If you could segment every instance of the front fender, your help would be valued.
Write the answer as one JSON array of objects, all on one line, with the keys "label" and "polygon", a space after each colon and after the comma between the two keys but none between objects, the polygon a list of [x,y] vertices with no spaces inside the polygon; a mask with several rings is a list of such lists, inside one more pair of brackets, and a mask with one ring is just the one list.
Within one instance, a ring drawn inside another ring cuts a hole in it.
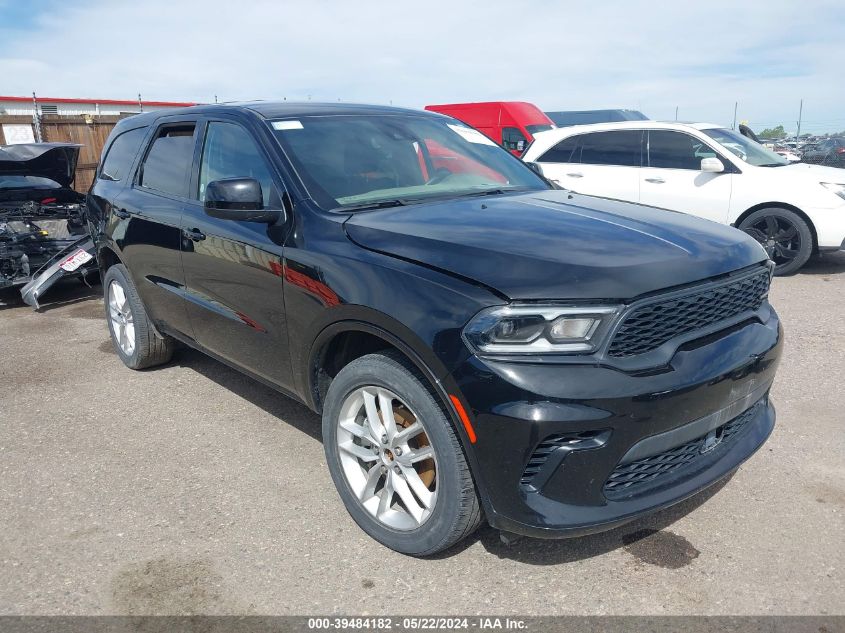
[{"label": "front fender", "polygon": [[321,330],[315,337],[306,359],[307,364],[299,369],[308,379],[308,395],[314,398],[308,403],[318,408],[315,372],[329,343],[340,334],[351,332],[361,332],[375,336],[403,352],[427,378],[432,384],[437,383],[448,370],[440,359],[428,349],[420,338],[404,325],[388,315],[373,310],[363,306],[350,305],[332,316],[340,317],[342,312],[344,318],[332,322]]}]

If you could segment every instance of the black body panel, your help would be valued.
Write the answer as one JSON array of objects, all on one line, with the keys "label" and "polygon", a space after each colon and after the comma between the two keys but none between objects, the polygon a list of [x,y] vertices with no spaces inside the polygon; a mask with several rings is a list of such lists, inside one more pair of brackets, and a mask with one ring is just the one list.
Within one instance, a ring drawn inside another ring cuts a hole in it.
[{"label": "black body panel", "polygon": [[81,145],[69,143],[33,143],[4,146],[0,146],[0,174],[10,174],[32,176],[53,180],[62,187],[69,188],[75,179],[75,172]]},{"label": "black body panel", "polygon": [[362,246],[456,273],[495,289],[512,299],[532,300],[549,299],[626,299],[724,274],[765,260],[765,254],[754,239],[740,237],[734,229],[690,216],[633,204],[555,191],[550,191],[402,207],[356,215],[346,224],[350,237]]}]

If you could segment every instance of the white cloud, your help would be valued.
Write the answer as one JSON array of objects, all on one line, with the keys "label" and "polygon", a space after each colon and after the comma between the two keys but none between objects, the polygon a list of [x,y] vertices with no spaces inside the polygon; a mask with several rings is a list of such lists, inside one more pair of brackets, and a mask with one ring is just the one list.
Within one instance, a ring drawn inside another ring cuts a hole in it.
[{"label": "white cloud", "polygon": [[800,97],[805,99],[805,129],[845,129],[845,86],[840,71],[845,45],[842,29],[845,11],[841,2],[779,0],[744,3],[715,0],[705,3],[610,2],[564,3],[497,0],[459,2],[349,1],[147,0],[143,2],[88,1],[71,6],[61,2],[14,28],[21,12],[0,0],[0,73],[4,93],[130,99],[140,92],[147,99],[193,100],[275,98],[377,102],[411,106],[452,101],[514,99],[531,101],[546,109],[632,107],[656,118],[672,118],[678,105],[681,118],[731,123],[734,101],[740,101],[739,116],[757,127],[780,123],[794,126]]}]

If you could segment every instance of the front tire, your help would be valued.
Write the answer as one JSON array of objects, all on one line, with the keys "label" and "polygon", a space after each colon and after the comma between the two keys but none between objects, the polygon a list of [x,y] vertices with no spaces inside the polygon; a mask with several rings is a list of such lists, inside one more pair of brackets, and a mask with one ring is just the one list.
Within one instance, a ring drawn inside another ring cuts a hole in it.
[{"label": "front tire", "polygon": [[781,208],[764,208],[753,212],[739,224],[738,228],[756,239],[764,248],[775,263],[774,275],[783,276],[794,274],[808,261],[813,252],[813,236],[808,224],[800,215],[790,210]]},{"label": "front tire", "polygon": [[111,337],[116,353],[127,367],[138,370],[166,363],[172,358],[175,344],[172,338],[160,338],[155,333],[135,287],[125,267],[121,263],[108,268],[103,280],[105,311]]},{"label": "front tire", "polygon": [[412,365],[399,354],[388,352],[364,356],[350,363],[339,372],[330,385],[323,409],[323,442],[329,470],[346,509],[361,528],[377,541],[398,552],[418,556],[430,555],[446,549],[471,534],[481,522],[482,514],[474,483],[459,440],[445,413]]}]

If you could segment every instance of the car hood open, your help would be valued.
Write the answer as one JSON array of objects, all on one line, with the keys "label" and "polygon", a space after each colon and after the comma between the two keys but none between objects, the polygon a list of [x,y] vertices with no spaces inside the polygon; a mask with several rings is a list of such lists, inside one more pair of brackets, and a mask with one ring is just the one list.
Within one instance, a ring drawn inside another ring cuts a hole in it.
[{"label": "car hood open", "polygon": [[528,193],[467,198],[355,213],[344,225],[351,240],[368,249],[409,260],[483,284],[512,299],[625,300],[659,290],[728,273],[766,260],[765,252],[756,241],[734,228],[672,211],[552,190]]},{"label": "car hood open", "polygon": [[0,174],[8,174],[43,177],[50,179],[65,187],[69,187],[73,183],[80,149],[83,145],[66,143],[34,143],[0,146]]}]

